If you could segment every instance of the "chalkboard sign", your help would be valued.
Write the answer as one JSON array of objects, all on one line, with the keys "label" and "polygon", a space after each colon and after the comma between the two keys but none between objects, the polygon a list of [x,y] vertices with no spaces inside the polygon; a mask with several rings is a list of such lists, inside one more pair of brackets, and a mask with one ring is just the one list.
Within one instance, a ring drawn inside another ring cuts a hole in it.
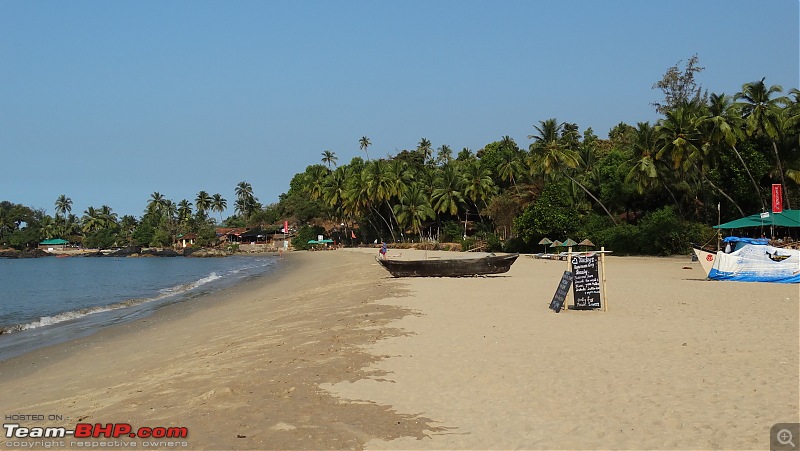
[{"label": "chalkboard sign", "polygon": [[569,291],[573,278],[573,273],[569,271],[565,271],[560,281],[554,296],[550,304],[549,308],[553,310],[557,313],[562,309],[567,295]]},{"label": "chalkboard sign", "polygon": [[574,297],[574,307],[577,309],[592,309],[601,307],[601,288],[598,268],[599,264],[599,259],[597,255],[585,256],[575,255],[571,260],[574,277],[573,291]]}]

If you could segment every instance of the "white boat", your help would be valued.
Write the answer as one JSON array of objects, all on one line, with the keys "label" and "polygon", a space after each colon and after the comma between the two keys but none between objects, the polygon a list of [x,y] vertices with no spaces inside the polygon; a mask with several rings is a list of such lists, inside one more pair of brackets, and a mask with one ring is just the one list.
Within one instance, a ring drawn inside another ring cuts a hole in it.
[{"label": "white boat", "polygon": [[800,283],[800,250],[784,248],[779,248],[769,245],[767,239],[757,239],[733,237],[727,237],[723,240],[726,244],[725,250],[710,252],[694,246],[694,251],[709,279],[757,282]]}]

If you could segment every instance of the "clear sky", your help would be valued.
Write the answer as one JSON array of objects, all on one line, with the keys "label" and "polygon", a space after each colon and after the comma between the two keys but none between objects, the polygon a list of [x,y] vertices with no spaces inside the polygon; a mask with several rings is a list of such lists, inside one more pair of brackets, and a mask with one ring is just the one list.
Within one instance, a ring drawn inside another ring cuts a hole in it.
[{"label": "clear sky", "polygon": [[54,213],[54,200],[63,193],[73,200],[73,213],[81,215],[88,206],[109,205],[116,214],[141,216],[151,194],[157,191],[176,202],[194,199],[200,190],[226,197],[232,215],[237,182],[249,181],[261,203],[275,203],[295,174],[321,161],[323,150],[334,151],[341,165],[364,153],[358,147],[362,135],[371,139],[370,157],[375,158],[414,148],[423,136],[437,148],[446,143],[456,152],[466,147],[475,151],[507,134],[525,149],[536,124],[549,118],[576,123],[582,131],[590,126],[603,139],[615,124],[658,120],[651,103],[664,99],[652,87],[670,67],[697,54],[704,69],[697,81],[711,92],[733,94],[745,83],[762,79],[789,89],[798,87],[800,48],[798,0],[651,0],[477,1],[464,0],[382,1],[22,1],[0,0],[0,198]]}]

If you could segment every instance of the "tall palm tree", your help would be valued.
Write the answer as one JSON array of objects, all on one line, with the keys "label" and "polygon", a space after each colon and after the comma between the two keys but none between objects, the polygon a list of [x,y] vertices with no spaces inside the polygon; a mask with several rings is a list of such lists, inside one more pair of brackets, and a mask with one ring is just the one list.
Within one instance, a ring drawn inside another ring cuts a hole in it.
[{"label": "tall palm tree", "polygon": [[221,215],[227,207],[227,200],[222,197],[221,194],[217,193],[211,197],[211,204],[210,206],[212,210],[218,212],[220,216],[220,223],[222,223],[222,219]]},{"label": "tall palm tree", "polygon": [[463,168],[462,177],[462,183],[464,187],[464,194],[467,199],[471,200],[478,211],[481,211],[477,204],[479,200],[483,202],[484,208],[488,206],[487,202],[490,196],[495,193],[497,189],[491,177],[490,171],[484,167],[477,159],[466,163]]},{"label": "tall palm tree", "polygon": [[191,218],[192,214],[192,203],[186,199],[183,199],[177,203],[177,217],[179,222],[183,223],[187,221]]},{"label": "tall palm tree", "polygon": [[450,146],[445,144],[439,147],[437,151],[437,157],[436,159],[438,164],[442,165],[450,163],[452,160],[452,150]]},{"label": "tall palm tree", "polygon": [[694,170],[703,182],[707,183],[738,209],[742,216],[746,215],[732,198],[706,176],[706,164],[704,160],[704,155],[708,148],[703,141],[704,137],[700,131],[705,118],[697,114],[697,106],[686,102],[667,112],[665,118],[655,127],[661,146],[656,155],[658,159],[667,158],[672,161],[674,169],[679,169],[687,174]]},{"label": "tall palm tree", "polygon": [[454,166],[451,164],[443,167],[436,178],[432,195],[432,200],[434,211],[438,213],[445,213],[458,218],[458,213],[461,206],[465,203],[463,193],[462,182],[457,173]]},{"label": "tall palm tree", "polygon": [[235,193],[237,197],[236,206],[236,210],[247,220],[251,214],[257,207],[257,200],[253,193],[253,189],[250,183],[243,181],[236,185]]},{"label": "tall palm tree", "polygon": [[[770,140],[772,144],[776,165],[782,185],[786,187],[784,172],[777,146],[780,130],[780,105],[788,103],[787,97],[772,97],[784,91],[780,85],[773,85],[767,88],[763,77],[760,81],[743,84],[742,91],[733,96],[735,100],[743,100],[740,103],[747,127],[747,133],[751,136],[761,136]],[[788,195],[785,193],[785,205],[791,210]]]},{"label": "tall palm tree", "polygon": [[322,162],[326,164],[330,170],[330,166],[332,163],[335,167],[338,160],[338,159],[335,154],[336,153],[329,151],[331,150],[325,150],[322,154]]},{"label": "tall palm tree", "polygon": [[158,192],[153,192],[151,196],[150,200],[149,200],[146,208],[148,213],[161,213],[164,203],[165,198],[162,194]]},{"label": "tall palm tree", "polygon": [[195,201],[195,205],[197,209],[197,213],[198,217],[202,218],[206,218],[206,211],[210,208],[212,199],[209,194],[205,191],[201,190],[197,195]]},{"label": "tall palm tree", "polygon": [[393,213],[389,204],[389,200],[395,195],[396,184],[391,172],[391,168],[387,162],[383,160],[377,160],[367,165],[365,169],[362,173],[367,189],[368,196],[374,201],[373,210],[382,219],[389,229],[393,241],[396,241],[393,226],[379,210],[383,204]]},{"label": "tall palm tree", "polygon": [[370,140],[367,136],[362,136],[359,141],[360,150],[365,151],[368,162],[370,160],[368,152],[368,148],[371,144]]},{"label": "tall palm tree", "polygon": [[56,212],[62,216],[66,216],[66,214],[71,213],[73,201],[68,197],[62,193],[55,202],[55,206]]},{"label": "tall palm tree", "polygon": [[705,132],[710,141],[718,145],[725,144],[732,150],[745,170],[753,185],[763,211],[766,209],[761,190],[736,146],[742,134],[739,122],[741,118],[740,106],[732,103],[731,98],[723,94],[719,94],[712,93],[709,98],[708,116],[705,122],[710,129]]},{"label": "tall palm tree", "polygon": [[560,123],[554,118],[539,122],[539,126],[534,126],[540,134],[528,136],[535,141],[530,146],[531,153],[529,160],[529,164],[531,175],[539,173],[550,176],[555,173],[561,174],[579,187],[597,203],[607,214],[616,225],[617,220],[600,200],[582,184],[568,173],[568,170],[577,168],[581,162],[577,152],[567,147],[560,139],[565,123]]},{"label": "tall palm tree", "polygon": [[433,150],[431,142],[427,139],[423,137],[420,141],[417,146],[417,150],[423,157],[423,163],[427,163],[430,161]]}]

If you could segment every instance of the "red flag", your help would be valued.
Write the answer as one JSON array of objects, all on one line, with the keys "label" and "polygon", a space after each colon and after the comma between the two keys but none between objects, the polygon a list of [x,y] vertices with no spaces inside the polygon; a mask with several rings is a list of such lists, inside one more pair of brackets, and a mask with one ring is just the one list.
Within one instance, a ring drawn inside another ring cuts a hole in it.
[{"label": "red flag", "polygon": [[783,209],[782,206],[782,184],[772,184],[772,213],[781,213]]},{"label": "red flag", "polygon": [[288,234],[289,231],[288,226],[288,221],[284,221],[284,234]]},{"label": "red flag", "polygon": [[355,235],[354,231],[351,231],[351,237],[352,239],[356,239],[356,235]]}]

